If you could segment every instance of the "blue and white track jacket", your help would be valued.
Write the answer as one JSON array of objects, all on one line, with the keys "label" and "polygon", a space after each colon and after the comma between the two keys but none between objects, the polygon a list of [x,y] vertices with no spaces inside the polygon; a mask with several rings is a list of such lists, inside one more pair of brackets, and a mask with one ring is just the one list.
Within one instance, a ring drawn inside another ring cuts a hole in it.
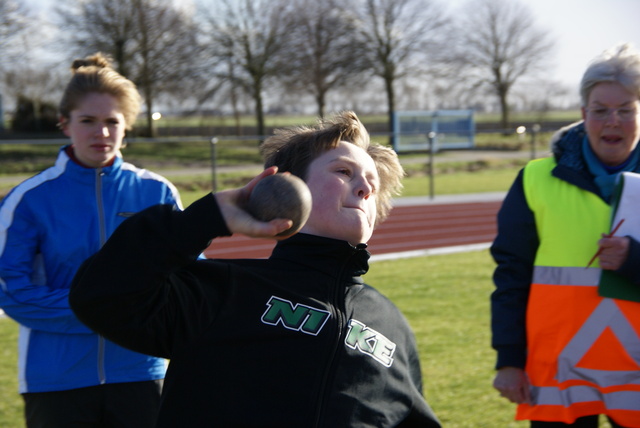
[{"label": "blue and white track jacket", "polygon": [[71,281],[82,262],[100,248],[121,222],[135,213],[155,204],[172,204],[182,209],[177,189],[163,177],[125,162],[118,156],[112,166],[96,169],[84,168],[70,159],[62,147],[55,165],[18,185],[0,202],[0,306],[6,314],[20,324],[19,353],[19,388],[21,393],[66,390],[108,383],[136,382],[164,378],[166,364],[164,360],[129,351],[92,332],[76,318],[68,303],[68,294]]}]

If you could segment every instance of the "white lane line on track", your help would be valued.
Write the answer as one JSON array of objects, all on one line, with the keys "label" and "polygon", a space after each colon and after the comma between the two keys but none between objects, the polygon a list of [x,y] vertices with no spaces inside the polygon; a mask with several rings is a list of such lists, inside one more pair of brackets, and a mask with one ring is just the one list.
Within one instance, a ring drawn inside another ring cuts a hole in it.
[{"label": "white lane line on track", "polygon": [[463,252],[476,251],[484,250],[489,248],[491,244],[490,242],[473,244],[435,248],[419,250],[415,250],[402,252],[389,253],[371,256],[369,260],[371,262],[390,260],[395,260],[405,258],[419,257],[424,256],[448,254]]}]

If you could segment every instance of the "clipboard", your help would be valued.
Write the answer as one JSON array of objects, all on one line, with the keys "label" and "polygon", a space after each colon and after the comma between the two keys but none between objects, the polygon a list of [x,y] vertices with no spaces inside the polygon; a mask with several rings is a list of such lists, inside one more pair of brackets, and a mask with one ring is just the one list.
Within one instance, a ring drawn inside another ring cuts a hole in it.
[{"label": "clipboard", "polygon": [[[639,241],[640,241],[640,174],[628,172],[624,172],[619,175],[612,197],[612,224],[618,224],[622,218],[624,222],[620,227],[616,233],[617,236],[630,236]],[[609,270],[602,270],[598,287],[598,291],[601,296],[631,301],[640,302],[640,286],[633,283],[627,279]]]}]

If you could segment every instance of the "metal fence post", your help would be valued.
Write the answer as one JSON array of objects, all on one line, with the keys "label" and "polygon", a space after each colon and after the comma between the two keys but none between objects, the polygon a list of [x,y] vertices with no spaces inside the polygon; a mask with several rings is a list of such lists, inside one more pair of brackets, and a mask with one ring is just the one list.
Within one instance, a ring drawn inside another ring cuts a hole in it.
[{"label": "metal fence post", "polygon": [[436,133],[432,131],[428,133],[429,145],[429,166],[430,188],[430,198],[434,200],[435,194],[435,186],[434,182],[435,178],[435,172],[434,157],[436,137]]},{"label": "metal fence post", "polygon": [[540,124],[535,123],[537,124],[532,125],[531,144],[531,160],[537,159],[536,158],[536,153],[537,135],[541,128]]},{"label": "metal fence post", "polygon": [[217,192],[217,170],[216,147],[218,140],[217,136],[210,139],[211,146],[210,144],[211,150],[211,157],[212,179],[212,192],[215,193]]}]

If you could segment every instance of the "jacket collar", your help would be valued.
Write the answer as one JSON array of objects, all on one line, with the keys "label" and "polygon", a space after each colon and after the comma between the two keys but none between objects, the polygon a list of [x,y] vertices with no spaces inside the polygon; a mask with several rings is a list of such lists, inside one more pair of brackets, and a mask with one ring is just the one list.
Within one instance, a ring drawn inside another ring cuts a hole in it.
[{"label": "jacket collar", "polygon": [[346,275],[352,277],[355,282],[362,283],[360,276],[365,274],[368,270],[368,261],[371,255],[366,249],[366,244],[359,244],[354,247],[345,241],[328,238],[302,233],[298,233],[289,238],[278,242],[274,249],[270,258],[291,260],[296,263],[307,264],[311,270],[318,270],[330,276]]},{"label": "jacket collar", "polygon": [[70,175],[76,178],[76,177],[82,180],[95,176],[96,170],[100,170],[100,173],[106,176],[110,176],[117,173],[121,169],[123,162],[123,158],[117,155],[113,162],[110,166],[101,168],[90,168],[80,165],[70,158],[66,151],[69,146],[69,144],[60,148],[57,160],[56,161],[56,166],[60,168]]},{"label": "jacket collar", "polygon": [[551,150],[558,164],[573,170],[580,171],[586,170],[586,164],[582,154],[582,143],[586,135],[584,123],[580,121],[562,128],[551,137]]}]

